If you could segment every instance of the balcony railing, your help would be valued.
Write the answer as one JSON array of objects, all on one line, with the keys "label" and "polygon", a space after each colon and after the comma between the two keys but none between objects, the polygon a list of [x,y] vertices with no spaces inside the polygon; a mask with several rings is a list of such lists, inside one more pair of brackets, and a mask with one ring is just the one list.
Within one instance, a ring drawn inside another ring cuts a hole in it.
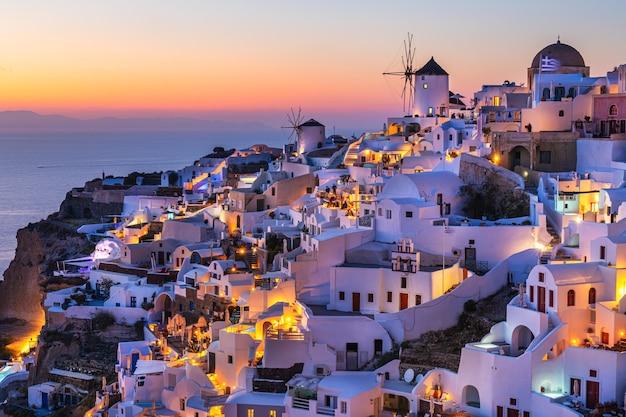
[{"label": "balcony railing", "polygon": [[488,261],[465,260],[464,260],[460,260],[460,266],[469,270],[474,271],[487,271],[489,270]]},{"label": "balcony railing", "polygon": [[317,414],[329,416],[334,416],[335,414],[335,409],[331,407],[325,406],[318,406],[317,409]]},{"label": "balcony railing", "polygon": [[292,404],[293,408],[301,409],[305,410],[309,410],[309,400],[301,398],[296,397],[292,397]]},{"label": "balcony railing", "polygon": [[280,329],[275,329],[269,328],[266,333],[266,339],[273,340],[304,340],[304,335],[302,332],[295,330],[291,331]]}]

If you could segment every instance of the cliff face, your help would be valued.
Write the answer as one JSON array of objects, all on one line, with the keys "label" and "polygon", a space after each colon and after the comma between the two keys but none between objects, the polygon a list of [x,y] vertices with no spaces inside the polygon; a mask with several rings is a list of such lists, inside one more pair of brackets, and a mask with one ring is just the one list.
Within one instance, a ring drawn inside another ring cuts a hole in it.
[{"label": "cliff face", "polygon": [[31,224],[17,232],[17,247],[15,257],[4,274],[4,281],[0,283],[0,320],[12,318],[43,323],[44,319],[44,314],[41,304],[43,291],[59,288],[60,281],[52,277],[52,273],[56,267],[56,262],[81,255],[90,253],[91,247],[83,236],[78,235],[70,229],[68,225],[50,219]]}]

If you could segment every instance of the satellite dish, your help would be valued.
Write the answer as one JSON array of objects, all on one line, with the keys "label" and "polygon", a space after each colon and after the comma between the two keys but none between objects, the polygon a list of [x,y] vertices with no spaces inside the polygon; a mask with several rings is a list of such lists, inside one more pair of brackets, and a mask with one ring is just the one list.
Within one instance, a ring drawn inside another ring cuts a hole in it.
[{"label": "satellite dish", "polygon": [[413,381],[414,375],[415,377],[414,370],[411,368],[410,368],[406,370],[404,374],[404,381],[408,383],[410,383]]}]

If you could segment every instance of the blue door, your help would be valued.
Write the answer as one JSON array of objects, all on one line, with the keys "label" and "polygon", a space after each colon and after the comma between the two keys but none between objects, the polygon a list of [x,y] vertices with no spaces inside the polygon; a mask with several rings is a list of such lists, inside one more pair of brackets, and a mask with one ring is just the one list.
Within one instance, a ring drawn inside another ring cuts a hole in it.
[{"label": "blue door", "polygon": [[44,393],[46,392],[42,393],[42,408],[48,408],[48,393]]},{"label": "blue door", "polygon": [[132,353],[131,358],[131,373],[135,373],[133,372],[135,371],[137,366],[137,362],[139,358],[139,353],[135,352],[136,353]]}]

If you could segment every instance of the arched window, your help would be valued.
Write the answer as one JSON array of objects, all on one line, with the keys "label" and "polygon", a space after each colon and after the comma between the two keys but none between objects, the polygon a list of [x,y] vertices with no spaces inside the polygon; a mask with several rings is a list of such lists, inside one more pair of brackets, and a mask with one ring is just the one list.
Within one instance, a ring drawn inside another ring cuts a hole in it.
[{"label": "arched window", "polygon": [[568,97],[575,98],[576,96],[576,89],[574,87],[570,87],[568,91]]},{"label": "arched window", "polygon": [[190,261],[193,264],[199,264],[201,260],[199,255],[197,252],[193,252],[191,256]]},{"label": "arched window", "polygon": [[618,114],[618,110],[617,105],[614,104],[609,107],[609,116],[617,116]]},{"label": "arched window", "polygon": [[596,289],[592,287],[593,288],[590,288],[588,296],[588,303],[591,304],[595,304],[596,302]]},{"label": "arched window", "polygon": [[573,290],[569,290],[567,294],[567,306],[575,306],[575,291]]}]

